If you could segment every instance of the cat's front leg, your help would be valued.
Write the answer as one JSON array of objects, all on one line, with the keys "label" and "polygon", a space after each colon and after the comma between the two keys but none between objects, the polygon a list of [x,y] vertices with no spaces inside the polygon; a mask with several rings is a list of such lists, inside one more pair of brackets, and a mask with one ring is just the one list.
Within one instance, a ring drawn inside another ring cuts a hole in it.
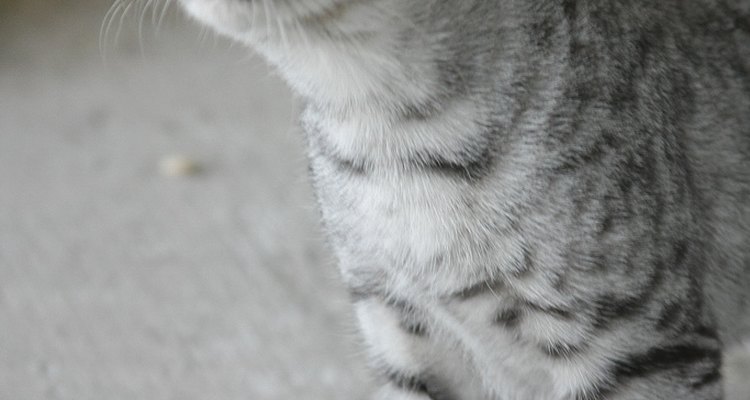
[{"label": "cat's front leg", "polygon": [[366,345],[372,367],[378,372],[385,383],[375,395],[374,400],[432,400],[425,361],[425,349],[427,345],[427,334],[425,324],[419,320],[416,310],[405,302],[394,300],[387,300],[374,296],[358,299],[355,304],[356,314],[362,335]]}]

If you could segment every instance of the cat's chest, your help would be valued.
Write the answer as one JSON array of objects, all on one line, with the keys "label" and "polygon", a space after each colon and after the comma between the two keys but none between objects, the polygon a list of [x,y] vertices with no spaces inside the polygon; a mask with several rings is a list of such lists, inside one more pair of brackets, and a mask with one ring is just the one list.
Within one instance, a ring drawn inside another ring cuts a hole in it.
[{"label": "cat's chest", "polygon": [[[402,162],[404,156],[419,153],[420,142],[410,149],[408,141],[357,141],[357,130],[346,132],[308,131],[312,175],[324,223],[347,285],[355,291],[361,288],[366,296],[401,298],[423,311],[428,324],[442,334],[434,341],[447,343],[446,348],[453,348],[455,343],[472,358],[465,368],[481,377],[510,376],[510,380],[493,390],[509,398],[551,398],[544,394],[555,391],[550,387],[541,387],[539,392],[530,393],[528,377],[543,381],[558,379],[576,384],[575,371],[549,363],[552,357],[582,343],[588,332],[577,328],[577,321],[568,307],[570,298],[556,288],[557,276],[546,272],[552,248],[538,246],[538,231],[530,231],[521,220],[544,211],[525,209],[522,216],[518,207],[535,193],[527,184],[522,166],[526,160],[514,154],[508,156],[513,162],[497,159],[489,172],[480,179],[467,179],[446,169],[413,167]],[[455,359],[433,359],[438,375],[448,375],[456,369],[449,366]],[[433,154],[450,154],[460,142],[430,148]],[[335,135],[352,135],[349,147],[337,144]],[[400,138],[407,137],[411,131],[401,131]],[[499,351],[486,351],[488,344]],[[535,262],[530,261],[532,249]]]},{"label": "cat's chest", "polygon": [[[367,280],[389,280],[393,290],[401,291],[416,287],[420,290],[454,290],[483,278],[479,260],[488,256],[487,248],[491,239],[481,228],[493,219],[483,211],[470,205],[482,201],[483,193],[464,188],[440,178],[402,172],[392,176],[365,176],[337,171],[318,181],[318,193],[324,220],[345,275],[352,273],[365,285]],[[512,240],[497,233],[491,246],[504,247],[504,240]]]},{"label": "cat's chest", "polygon": [[[493,177],[490,172],[480,180],[467,179],[460,166],[420,165],[412,160],[419,157],[448,160],[449,165],[459,152],[471,146],[479,147],[481,143],[471,138],[478,133],[470,128],[461,130],[439,121],[429,126],[416,125],[385,137],[373,138],[350,127],[335,127],[308,133],[312,175],[325,227],[339,259],[344,276],[353,286],[378,284],[400,292],[430,292],[437,294],[454,292],[487,279],[492,271],[516,269],[522,256],[521,234],[513,229],[513,187],[499,174]],[[419,140],[428,129],[432,134],[431,139]]]}]

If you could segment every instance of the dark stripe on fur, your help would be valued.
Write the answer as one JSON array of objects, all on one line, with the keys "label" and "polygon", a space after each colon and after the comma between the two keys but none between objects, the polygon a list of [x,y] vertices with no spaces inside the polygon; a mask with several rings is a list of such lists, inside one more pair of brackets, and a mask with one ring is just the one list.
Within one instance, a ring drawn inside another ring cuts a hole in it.
[{"label": "dark stripe on fur", "polygon": [[389,307],[393,308],[398,314],[400,327],[405,331],[416,336],[426,336],[428,332],[427,324],[422,320],[420,319],[418,310],[412,305],[402,300],[394,299],[390,299],[385,302]]},{"label": "dark stripe on fur", "polygon": [[386,379],[399,389],[410,392],[419,393],[426,396],[431,400],[456,400],[456,397],[444,388],[440,380],[429,376],[416,376],[403,373],[393,370],[389,370],[384,374]]},{"label": "dark stripe on fur", "polygon": [[348,291],[350,297],[353,302],[357,302],[369,299],[373,297],[381,297],[383,296],[382,292],[378,286],[372,285],[359,285],[355,286],[349,286]]},{"label": "dark stripe on fur", "polygon": [[534,258],[530,249],[524,247],[523,252],[523,258],[520,260],[515,260],[513,270],[509,272],[514,277],[519,279],[526,278],[533,276],[534,275],[530,273],[535,270],[535,263]]},{"label": "dark stripe on fur", "polygon": [[573,345],[565,343],[551,343],[546,345],[541,346],[541,349],[544,354],[554,359],[569,359],[584,352],[585,348],[584,346]]},{"label": "dark stripe on fur", "polygon": [[450,160],[441,155],[431,154],[420,154],[411,159],[406,161],[406,163],[418,169],[450,176],[454,176],[461,179],[474,182],[480,180],[488,175],[492,170],[494,162],[494,156],[488,145],[487,148],[476,154],[469,149],[458,152],[459,156],[454,159]]},{"label": "dark stripe on fur", "polygon": [[496,315],[494,322],[499,325],[505,328],[511,329],[515,327],[520,323],[522,318],[522,313],[520,309],[514,308],[503,310]]},{"label": "dark stripe on fur", "polygon": [[[525,312],[535,312],[545,314],[557,319],[566,320],[570,320],[575,318],[573,312],[557,307],[544,307],[528,302],[522,302],[518,307],[508,308],[501,311],[495,316],[494,323],[508,329],[516,328],[521,322]],[[550,354],[554,354],[558,351],[553,347],[548,349]],[[560,347],[568,345],[560,344]],[[560,348],[560,352],[566,352]],[[547,348],[542,350],[547,352]]]},{"label": "dark stripe on fur", "polygon": [[659,315],[656,325],[656,329],[660,331],[664,331],[679,324],[685,318],[685,305],[681,302],[675,302],[664,305]]},{"label": "dark stripe on fur", "polygon": [[524,302],[523,305],[527,308],[533,311],[545,314],[550,315],[558,319],[569,320],[575,318],[572,311],[557,307],[548,307],[542,306],[529,302]]},{"label": "dark stripe on fur", "polygon": [[364,175],[369,172],[370,168],[367,167],[364,162],[357,160],[352,160],[343,158],[330,153],[329,152],[328,157],[340,170],[347,171],[356,175]]},{"label": "dark stripe on fur", "polygon": [[425,323],[419,321],[413,320],[400,320],[400,327],[406,332],[416,336],[427,336],[427,327]]},{"label": "dark stripe on fur", "polygon": [[387,297],[380,291],[370,288],[361,286],[354,288],[349,288],[349,293],[350,297],[354,303],[361,301],[365,301],[374,298],[384,302],[388,306],[395,310],[398,315],[400,327],[405,331],[416,336],[426,336],[428,332],[427,324],[419,319],[417,310],[411,305],[403,301]]},{"label": "dark stripe on fur", "polygon": [[[399,166],[406,170],[415,170],[420,172],[435,173],[447,176],[457,177],[462,180],[473,182],[479,181],[491,173],[494,163],[494,156],[489,146],[477,154],[472,154],[469,149],[458,152],[458,156],[450,159],[438,154],[416,154],[410,158],[399,161],[404,165]],[[318,140],[317,147],[322,154],[341,171],[357,175],[365,175],[371,173],[377,166],[370,164],[367,160],[346,158],[324,144],[322,140]],[[393,165],[395,169],[398,165]]]},{"label": "dark stripe on fur", "polygon": [[694,366],[699,363],[706,362],[711,369],[710,373],[717,371],[721,363],[721,352],[715,348],[709,348],[693,344],[680,344],[671,346],[655,347],[645,353],[632,355],[627,360],[619,362],[613,374],[618,377],[618,381],[624,378],[637,378],[646,377],[661,372],[678,369],[682,371],[687,371],[686,369]]},{"label": "dark stripe on fur", "polygon": [[692,389],[697,390],[702,388],[706,386],[712,385],[719,384],[721,379],[721,372],[719,368],[716,368],[707,373],[698,380],[691,385]]},{"label": "dark stripe on fur", "polygon": [[406,374],[391,370],[386,372],[385,376],[387,380],[397,387],[403,390],[422,393],[427,393],[427,385],[423,379],[419,377]]},{"label": "dark stripe on fur", "polygon": [[717,348],[709,348],[693,344],[682,344],[653,348],[645,353],[631,355],[628,359],[618,363],[612,371],[612,379],[603,381],[598,385],[586,391],[582,391],[575,396],[575,400],[603,400],[609,398],[631,379],[647,378],[660,373],[671,373],[675,379],[672,383],[689,385],[686,389],[697,391],[721,384],[721,351]]},{"label": "dark stripe on fur", "polygon": [[489,293],[494,294],[498,293],[503,290],[505,283],[499,279],[495,281],[483,281],[460,290],[452,295],[452,297],[462,300],[466,300]]},{"label": "dark stripe on fur", "polygon": [[599,297],[595,302],[595,314],[594,327],[601,329],[605,329],[614,321],[630,318],[646,309],[652,300],[654,296],[664,279],[664,267],[660,265],[656,265],[648,283],[640,292],[630,296],[624,297],[619,297],[615,294],[606,294]]},{"label": "dark stripe on fur", "polygon": [[426,121],[432,119],[444,110],[444,105],[436,101],[428,102],[428,103],[405,106],[401,111],[401,118],[407,121]]},{"label": "dark stripe on fur", "polygon": [[593,325],[600,329],[606,328],[612,321],[620,319],[625,319],[633,316],[643,309],[646,305],[644,297],[650,296],[650,294],[645,296],[635,296],[623,298],[618,298],[614,295],[605,295],[596,300],[596,319]]},{"label": "dark stripe on fur", "polygon": [[348,159],[342,156],[324,139],[320,128],[311,124],[304,125],[306,134],[305,136],[311,149],[315,149],[319,152],[318,156],[322,157],[336,166],[340,172],[345,172],[357,175],[363,175],[367,173],[371,170],[371,166],[366,165],[365,160]]}]

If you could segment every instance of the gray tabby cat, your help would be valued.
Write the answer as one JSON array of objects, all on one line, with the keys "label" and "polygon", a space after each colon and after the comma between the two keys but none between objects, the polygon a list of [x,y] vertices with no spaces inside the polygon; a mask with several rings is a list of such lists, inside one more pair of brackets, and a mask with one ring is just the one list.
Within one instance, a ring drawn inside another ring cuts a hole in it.
[{"label": "gray tabby cat", "polygon": [[722,400],[721,351],[750,329],[750,0],[180,0],[192,15],[254,48],[272,62],[307,104],[302,119],[309,147],[311,172],[326,230],[354,299],[357,317],[374,366],[385,382],[378,399],[623,400]]}]

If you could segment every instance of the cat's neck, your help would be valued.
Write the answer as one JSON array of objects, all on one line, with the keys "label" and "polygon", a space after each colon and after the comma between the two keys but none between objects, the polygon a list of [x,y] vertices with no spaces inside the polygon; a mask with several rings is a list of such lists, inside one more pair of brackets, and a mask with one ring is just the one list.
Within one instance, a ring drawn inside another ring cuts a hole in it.
[{"label": "cat's neck", "polygon": [[437,48],[415,42],[410,48],[404,48],[405,43],[398,38],[404,34],[402,27],[383,18],[377,19],[354,15],[347,20],[346,25],[355,25],[361,20],[361,26],[352,29],[346,37],[328,36],[337,34],[303,25],[291,27],[274,36],[256,37],[250,39],[250,44],[274,65],[297,94],[322,108],[344,112],[360,112],[364,110],[402,110],[428,104],[440,90],[440,78],[435,55]]},{"label": "cat's neck", "polygon": [[417,2],[406,2],[402,0],[329,0],[277,2],[244,2],[240,5],[198,0],[180,0],[192,15],[222,32],[253,47],[273,64],[294,90],[308,102],[326,109],[357,115],[363,112],[411,114],[432,111],[447,98],[466,98],[466,92],[481,87],[490,92],[498,77],[506,78],[507,62],[497,63],[498,58],[520,59],[504,53],[515,51],[522,46],[513,46],[513,40],[506,33],[519,25],[512,17],[518,17],[514,0],[502,0],[498,3],[469,0],[421,0]]}]

